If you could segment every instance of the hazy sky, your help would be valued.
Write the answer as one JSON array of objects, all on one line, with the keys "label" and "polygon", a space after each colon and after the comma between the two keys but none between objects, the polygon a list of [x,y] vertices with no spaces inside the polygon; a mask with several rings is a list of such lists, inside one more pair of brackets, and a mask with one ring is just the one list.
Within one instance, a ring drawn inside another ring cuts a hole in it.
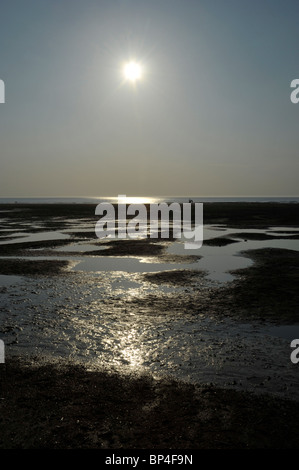
[{"label": "hazy sky", "polygon": [[[63,196],[166,196],[170,195],[217,196],[298,196],[299,154],[299,104],[293,104],[290,99],[292,79],[299,78],[298,46],[299,42],[299,0],[7,0],[2,0],[0,7],[0,77],[5,83],[6,104],[0,104],[0,152],[1,158],[0,197]],[[135,85],[124,81],[121,68],[131,58],[143,63],[144,77]]]}]

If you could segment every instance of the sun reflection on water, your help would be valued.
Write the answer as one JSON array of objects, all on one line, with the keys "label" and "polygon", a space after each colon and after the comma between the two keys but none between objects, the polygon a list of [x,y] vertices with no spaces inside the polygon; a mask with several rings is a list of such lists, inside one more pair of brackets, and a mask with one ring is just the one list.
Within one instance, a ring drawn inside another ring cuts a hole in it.
[{"label": "sun reflection on water", "polygon": [[131,328],[128,332],[124,332],[120,339],[120,350],[121,356],[125,363],[132,368],[136,369],[140,369],[143,365],[144,360],[143,359],[142,348],[142,344],[140,340],[140,335],[136,328]]},{"label": "sun reflection on water", "polygon": [[151,204],[156,203],[160,201],[158,198],[149,197],[125,196],[121,196],[121,195],[117,197],[109,197],[105,198],[110,202],[112,203],[127,204]]}]

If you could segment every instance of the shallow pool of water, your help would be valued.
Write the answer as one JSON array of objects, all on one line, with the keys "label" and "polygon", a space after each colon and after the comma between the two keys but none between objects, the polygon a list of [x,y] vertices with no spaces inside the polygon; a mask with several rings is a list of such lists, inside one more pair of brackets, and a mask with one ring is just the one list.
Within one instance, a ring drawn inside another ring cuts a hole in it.
[{"label": "shallow pool of water", "polygon": [[23,281],[23,277],[19,276],[11,275],[0,275],[0,287],[11,286],[19,283]]},{"label": "shallow pool of water", "polygon": [[48,231],[50,232],[28,233],[20,233],[21,236],[22,234],[22,238],[18,238],[16,234],[14,235],[17,237],[12,240],[2,241],[1,240],[0,245],[5,244],[24,243],[37,241],[54,240],[61,240],[70,238],[70,235],[61,232],[53,231]]},{"label": "shallow pool of water", "polygon": [[281,325],[279,326],[275,326],[268,328],[267,327],[266,333],[272,336],[286,339],[291,341],[291,340],[299,338],[299,325]]},{"label": "shallow pool of water", "polygon": [[[190,250],[186,250],[184,244],[184,240],[173,242],[169,247],[167,251],[171,254],[182,255],[194,254],[203,257],[192,265],[192,269],[204,269],[207,273],[207,278],[214,281],[223,282],[229,282],[236,278],[229,271],[246,268],[251,266],[254,262],[248,257],[243,255],[242,252],[246,251],[272,247],[299,251],[299,240],[281,239],[281,238],[266,240],[249,240],[245,241],[237,236],[231,237],[237,242],[222,246],[212,246],[205,244],[205,240],[207,240],[240,233],[265,233],[265,230],[260,230],[252,229],[248,230],[240,229],[230,229],[224,228],[220,231],[212,226],[204,228],[204,238],[203,245],[200,249]],[[284,230],[284,228],[275,227],[276,230]]]},{"label": "shallow pool of water", "polygon": [[107,246],[94,245],[88,244],[81,244],[77,243],[75,244],[74,244],[57,248],[56,248],[52,251],[61,252],[81,252],[102,251],[107,250]]},{"label": "shallow pool of water", "polygon": [[96,272],[105,271],[120,271],[136,273],[146,273],[164,271],[182,269],[196,269],[196,263],[165,263],[151,262],[149,258],[113,257],[97,256],[95,257],[86,257],[78,262],[72,269],[74,271]]}]

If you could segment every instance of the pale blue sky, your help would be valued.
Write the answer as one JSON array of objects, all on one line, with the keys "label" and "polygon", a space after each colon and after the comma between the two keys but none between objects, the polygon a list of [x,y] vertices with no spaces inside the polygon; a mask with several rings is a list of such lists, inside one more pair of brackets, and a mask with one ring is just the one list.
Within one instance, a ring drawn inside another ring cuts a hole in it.
[{"label": "pale blue sky", "polygon": [[[169,195],[218,196],[298,196],[299,106],[290,101],[292,79],[299,78],[298,52],[299,36],[298,20],[299,8],[298,0],[158,0],[2,0],[0,8],[0,79],[4,80],[6,88],[6,104],[0,104],[0,152],[1,158],[0,197],[63,196],[165,196]],[[135,87],[122,81],[122,64],[132,57],[144,65],[144,77]]]}]

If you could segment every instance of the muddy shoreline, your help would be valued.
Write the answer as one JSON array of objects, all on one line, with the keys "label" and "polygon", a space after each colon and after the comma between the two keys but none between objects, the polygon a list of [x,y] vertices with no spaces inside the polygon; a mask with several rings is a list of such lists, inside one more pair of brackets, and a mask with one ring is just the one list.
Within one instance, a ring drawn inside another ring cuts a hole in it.
[{"label": "muddy shoreline", "polygon": [[[9,355],[9,349],[5,364],[0,364],[0,448],[41,448],[160,449],[287,448],[299,448],[298,420],[299,416],[299,400],[292,400],[267,393],[251,393],[247,391],[225,388],[211,384],[194,384],[147,375],[117,374],[107,370],[91,370],[67,361],[45,363],[38,357]],[[147,317],[192,319],[198,316],[222,321],[226,318],[238,322],[252,322],[258,324],[286,325],[299,323],[298,306],[299,252],[283,249],[265,248],[245,252],[254,262],[251,267],[235,271],[236,278],[233,282],[220,286],[207,283],[204,272],[184,269],[132,275],[131,279],[153,287],[167,286],[181,288],[178,292],[158,296],[153,293],[117,299],[116,304],[107,303],[112,312],[129,312],[137,318]],[[84,234],[79,227],[86,219],[91,224],[95,222],[94,205],[19,205],[1,206],[0,210],[14,209],[5,213],[5,222],[1,226],[7,230],[0,239],[12,241],[14,230],[25,232],[56,230],[67,232],[78,219],[78,230],[68,240],[48,240],[0,245],[0,270],[0,274],[24,276],[32,286],[40,279],[60,284],[66,280],[84,285],[84,278],[69,270],[69,260],[50,259],[54,249],[83,241],[96,245],[101,244],[91,231]],[[299,220],[299,204],[252,203],[215,203],[204,205],[204,223],[227,224],[232,228],[245,229],[237,235],[244,239],[273,239],[271,235],[253,234],[246,231],[250,228],[289,227],[288,231],[280,234],[286,239],[297,239],[299,235],[291,230]],[[109,242],[104,256],[136,257],[145,256],[157,261],[183,262],[187,257],[165,253],[165,248],[174,240],[119,241]],[[225,246],[234,243],[232,236],[206,241],[212,246]],[[74,252],[60,251],[59,256],[79,256]],[[79,254],[101,256],[100,251]],[[30,221],[34,228],[23,227]],[[0,292],[6,295],[6,287],[1,287]],[[4,325],[1,331],[6,332],[9,327]],[[48,260],[37,259],[48,255]],[[36,257],[28,260],[24,256]]]},{"label": "muddy shoreline", "polygon": [[2,385],[0,408],[0,448],[4,449],[77,449],[81,448],[116,449],[282,449],[299,448],[298,422],[299,416],[299,403],[264,395],[257,396],[249,393],[222,389],[212,386],[197,386],[176,381],[156,380],[148,376],[132,377],[117,375],[106,372],[91,372],[82,367],[67,364],[34,366],[23,360],[10,359],[1,371]]}]

